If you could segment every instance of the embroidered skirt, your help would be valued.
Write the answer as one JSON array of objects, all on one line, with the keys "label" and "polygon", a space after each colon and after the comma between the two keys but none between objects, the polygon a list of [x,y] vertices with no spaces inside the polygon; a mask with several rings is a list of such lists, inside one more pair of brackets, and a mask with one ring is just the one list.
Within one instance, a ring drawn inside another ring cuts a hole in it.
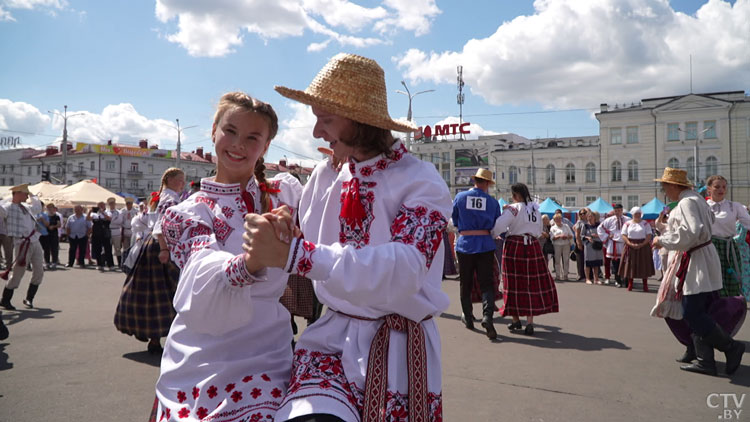
[{"label": "embroidered skirt", "polygon": [[500,312],[504,316],[534,316],[559,311],[558,298],[555,285],[539,243],[536,239],[526,236],[509,236],[505,241],[503,252],[502,276],[504,291],[504,305]]},{"label": "embroidered skirt", "polygon": [[167,335],[176,313],[173,307],[173,300],[179,279],[179,268],[171,261],[166,264],[160,264],[158,257],[160,247],[155,238],[149,236],[142,247],[132,272],[126,278],[114,317],[114,323],[117,329],[125,334],[132,335],[141,340],[163,337]]},{"label": "embroidered skirt", "polygon": [[[619,268],[619,275],[626,279],[644,279],[655,275],[652,250],[649,244],[637,249],[626,246],[622,258]],[[632,239],[631,242],[638,244],[644,243],[646,239]]]},{"label": "embroidered skirt", "polygon": [[722,282],[723,286],[720,292],[720,296],[724,297],[739,296],[743,295],[740,281],[740,269],[741,258],[738,250],[732,239],[724,239],[713,236],[712,242],[715,247],[720,259],[722,274]]}]

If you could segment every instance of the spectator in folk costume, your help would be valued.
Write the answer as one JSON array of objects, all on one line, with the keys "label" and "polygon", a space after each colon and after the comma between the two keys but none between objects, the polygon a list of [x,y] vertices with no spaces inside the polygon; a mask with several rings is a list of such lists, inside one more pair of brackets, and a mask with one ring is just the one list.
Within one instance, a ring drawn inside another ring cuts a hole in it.
[{"label": "spectator in folk costume", "polygon": [[[614,214],[602,221],[598,228],[598,233],[599,237],[606,247],[605,255],[609,258],[610,267],[610,274],[615,275],[615,287],[623,287],[624,283],[619,273],[619,269],[621,258],[625,245],[624,241],[621,236],[621,232],[623,225],[631,219],[623,214],[623,208],[622,204],[614,204]],[[610,279],[606,279],[604,284],[609,284]]]},{"label": "spectator in folk costume", "polygon": [[[116,328],[125,334],[134,335],[139,341],[148,341],[147,349],[150,353],[161,355],[163,350],[159,339],[167,335],[175,315],[173,300],[179,278],[179,268],[171,261],[166,241],[160,231],[160,225],[165,212],[170,207],[179,204],[179,193],[185,188],[184,172],[178,168],[169,168],[162,175],[160,191],[152,193],[151,200],[153,214],[146,216],[146,222],[150,218],[153,222],[151,234],[145,238],[131,270],[126,278],[117,307],[114,320]],[[159,226],[159,233],[155,230]]]},{"label": "spectator in folk costume", "polygon": [[726,356],[726,373],[732,375],[740,365],[745,349],[745,345],[732,339],[730,335],[718,324],[710,312],[713,303],[720,300],[719,292],[722,287],[721,266],[716,249],[712,243],[712,228],[715,217],[706,201],[693,190],[685,170],[669,168],[665,168],[662,178],[654,180],[660,182],[669,201],[680,201],[669,214],[665,230],[662,235],[654,237],[652,244],[655,248],[665,248],[670,251],[669,257],[670,265],[678,265],[676,271],[668,272],[669,280],[665,274],[665,280],[669,286],[674,285],[678,293],[682,293],[682,314],[690,329],[697,361],[697,363],[681,366],[682,370],[712,375],[717,373],[714,357],[714,348],[724,352]]},{"label": "spectator in folk costume", "polygon": [[750,229],[750,215],[743,204],[725,199],[727,188],[727,181],[723,176],[715,175],[708,178],[706,182],[708,197],[707,202],[715,218],[712,228],[712,241],[720,258],[722,273],[722,288],[719,294],[723,297],[734,296],[742,296],[742,262],[740,252],[733,238],[737,234],[736,226],[738,222],[746,229]]},{"label": "spectator in folk costume", "polygon": [[513,203],[504,207],[502,215],[497,219],[493,230],[496,234],[507,232],[504,247],[502,270],[504,289],[504,305],[500,312],[504,316],[510,315],[514,321],[507,327],[512,331],[522,329],[520,316],[527,316],[527,324],[524,331],[527,335],[534,335],[534,316],[559,311],[559,306],[556,288],[545,259],[538,239],[542,230],[541,215],[538,204],[532,201],[527,186],[521,183],[515,183],[511,188]]},{"label": "spectator in folk costume", "polygon": [[109,218],[110,224],[109,224],[111,236],[110,238],[110,242],[112,250],[112,254],[116,259],[118,268],[121,268],[122,264],[122,243],[123,217],[118,209],[116,209],[116,200],[113,196],[107,199],[107,208],[103,211]]},{"label": "spectator in folk costume", "polygon": [[556,280],[567,281],[568,279],[570,256],[570,248],[574,239],[574,235],[570,227],[563,222],[563,217],[561,213],[555,213],[553,220],[554,224],[550,227],[550,239],[554,247],[554,254],[553,261],[555,270]]},{"label": "spectator in folk costume", "polygon": [[318,299],[329,307],[326,314],[302,333],[296,347],[289,390],[276,416],[276,421],[369,421],[407,417],[412,421],[442,421],[442,396],[440,338],[434,318],[447,308],[449,299],[441,290],[443,264],[442,235],[452,208],[448,188],[433,166],[412,156],[400,141],[393,138],[390,131],[410,132],[416,129],[411,123],[396,122],[389,117],[384,72],[374,60],[350,54],[340,54],[331,59],[305,91],[275,87],[282,95],[311,106],[317,120],[312,135],[328,142],[336,157],[349,157],[332,184],[308,181],[300,206],[300,223],[304,238],[296,236],[289,245],[277,239],[267,217],[253,216],[246,218],[246,251],[258,261],[253,267],[276,267],[312,278]]},{"label": "spectator in folk costume", "polygon": [[119,264],[122,268],[124,262],[127,258],[131,245],[133,236],[132,229],[132,219],[138,214],[138,210],[133,206],[134,200],[132,197],[125,197],[125,208],[118,210],[122,219],[121,223],[122,225],[122,237],[121,241],[122,259],[122,263]]},{"label": "spectator in folk costume", "polygon": [[73,267],[75,258],[78,257],[78,263],[81,268],[86,268],[85,258],[86,246],[88,242],[88,238],[91,233],[92,227],[92,223],[88,220],[87,216],[83,214],[84,210],[83,206],[79,205],[74,205],[74,214],[68,217],[65,226],[66,234],[69,243],[69,247],[67,268]]},{"label": "spectator in folk costume", "polygon": [[496,220],[501,215],[500,204],[487,193],[490,186],[495,184],[490,170],[480,168],[472,178],[475,188],[457,194],[453,202],[452,222],[458,229],[460,235],[456,247],[459,265],[460,287],[460,296],[462,311],[461,321],[467,329],[474,329],[474,320],[471,296],[475,273],[480,287],[482,298],[482,325],[485,329],[487,337],[492,341],[498,337],[491,318],[495,310],[495,293],[493,279],[495,243],[491,232]]},{"label": "spectator in folk costume", "polygon": [[43,250],[39,241],[40,235],[36,228],[37,222],[34,216],[41,212],[41,203],[35,196],[31,196],[31,206],[25,203],[31,194],[28,188],[28,184],[22,184],[11,188],[12,198],[10,202],[0,206],[0,217],[6,220],[9,237],[13,239],[15,261],[1,274],[0,278],[7,280],[12,270],[12,274],[4,289],[0,305],[8,310],[16,310],[11,301],[14,291],[18,288],[27,268],[27,263],[31,264],[32,274],[26,297],[23,301],[24,305],[31,308],[39,287],[43,280],[44,268]]},{"label": "spectator in folk costume", "polygon": [[632,291],[634,278],[638,278],[642,280],[642,288],[644,292],[649,292],[648,288],[647,279],[655,274],[651,244],[652,234],[652,228],[648,223],[642,219],[642,211],[640,207],[633,207],[630,212],[632,219],[624,224],[621,233],[625,246],[619,267],[619,274],[622,279],[627,280],[627,287],[628,291]]},{"label": "spectator in folk costume", "polygon": [[278,129],[277,117],[271,106],[240,92],[223,94],[219,102],[212,127],[212,134],[217,160],[216,176],[202,179],[201,190],[181,203],[166,210],[161,220],[161,232],[168,245],[171,258],[181,271],[174,303],[177,313],[166,341],[156,391],[158,402],[154,420],[175,420],[247,421],[271,422],[283,397],[290,377],[292,357],[290,315],[279,301],[289,274],[281,269],[259,267],[252,264],[253,254],[243,252],[243,220],[247,215],[282,210],[295,212],[301,189],[298,181],[288,174],[282,174],[273,179],[265,180],[263,157]]}]

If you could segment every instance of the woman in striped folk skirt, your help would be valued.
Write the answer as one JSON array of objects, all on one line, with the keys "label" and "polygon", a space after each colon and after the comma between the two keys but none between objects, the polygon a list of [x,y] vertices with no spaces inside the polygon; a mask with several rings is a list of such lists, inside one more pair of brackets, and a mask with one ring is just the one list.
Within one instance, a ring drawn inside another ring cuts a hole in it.
[{"label": "woman in striped folk skirt", "polygon": [[619,269],[619,274],[628,284],[628,291],[632,291],[633,285],[633,279],[641,279],[643,292],[648,292],[648,286],[647,279],[655,274],[651,245],[650,244],[653,234],[651,226],[642,219],[642,212],[640,207],[633,207],[630,212],[633,219],[624,224],[621,231],[622,237],[625,242],[625,248],[623,252]]},{"label": "woman in striped folk skirt", "polygon": [[504,316],[512,316],[513,322],[508,326],[511,331],[521,329],[520,316],[527,316],[527,325],[524,331],[527,335],[534,335],[533,316],[559,311],[559,306],[556,288],[538,239],[542,229],[542,220],[538,205],[532,201],[527,186],[518,182],[510,188],[516,203],[506,206],[502,214],[497,220],[494,229],[495,233],[507,232],[503,250],[502,275],[503,282],[504,304],[500,312]]}]

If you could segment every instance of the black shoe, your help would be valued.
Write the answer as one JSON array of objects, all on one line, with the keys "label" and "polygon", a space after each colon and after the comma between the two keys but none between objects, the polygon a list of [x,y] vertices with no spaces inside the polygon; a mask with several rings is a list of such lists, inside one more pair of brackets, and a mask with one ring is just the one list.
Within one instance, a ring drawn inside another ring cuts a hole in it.
[{"label": "black shoe", "polygon": [[11,300],[15,290],[6,288],[3,291],[2,300],[0,300],[0,306],[4,307],[7,310],[16,310],[16,308],[11,304],[10,300]]},{"label": "black shoe", "polygon": [[28,308],[33,308],[33,304],[32,300],[28,299],[25,299],[22,301],[24,305]]},{"label": "black shoe", "polygon": [[507,325],[508,329],[512,331],[515,330],[521,330],[522,326],[520,319],[519,321],[513,322]]},{"label": "black shoe", "polygon": [[467,319],[463,313],[461,317],[461,322],[464,324],[465,328],[470,330],[474,330],[474,318],[475,317],[471,316]]},{"label": "black shoe", "polygon": [[149,342],[147,347],[148,353],[161,355],[163,353],[163,349],[161,345],[159,343],[155,343]]},{"label": "black shoe", "polygon": [[685,371],[715,376],[717,375],[717,371],[714,358],[714,353],[712,344],[707,341],[696,334],[692,334],[692,337],[696,354],[696,358],[697,362],[690,365],[680,366],[680,369]]},{"label": "black shoe", "polygon": [[8,338],[9,336],[9,332],[7,327],[2,320],[2,315],[0,312],[0,340],[4,340]]},{"label": "black shoe", "polygon": [[688,345],[684,353],[680,358],[676,359],[677,362],[684,363],[690,363],[696,359],[696,357],[695,350],[693,345]]},{"label": "black shoe", "polygon": [[65,268],[72,268],[73,266],[73,264],[67,264],[66,263]]},{"label": "black shoe", "polygon": [[745,352],[746,346],[744,343],[737,341],[733,341],[731,348],[725,352],[726,359],[725,372],[728,375],[732,375],[739,368],[741,361],[742,357]]},{"label": "black shoe", "polygon": [[705,336],[702,340],[715,348],[725,353],[726,359],[725,372],[729,375],[733,374],[739,367],[745,351],[745,344],[734,340],[717,325],[716,325],[709,335]]},{"label": "black shoe", "polygon": [[490,316],[485,316],[482,321],[482,326],[485,328],[488,339],[492,340],[496,340],[497,338],[497,334],[492,321],[492,317]]},{"label": "black shoe", "polygon": [[534,335],[534,331],[533,324],[527,324],[527,326],[525,328],[524,333],[527,335],[532,336]]}]

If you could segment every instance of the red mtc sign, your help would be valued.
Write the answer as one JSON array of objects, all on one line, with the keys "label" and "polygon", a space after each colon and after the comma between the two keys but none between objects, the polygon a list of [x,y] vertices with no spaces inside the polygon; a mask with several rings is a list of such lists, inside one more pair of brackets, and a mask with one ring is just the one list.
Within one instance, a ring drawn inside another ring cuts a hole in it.
[{"label": "red mtc sign", "polygon": [[435,125],[434,129],[429,126],[419,127],[414,136],[415,139],[427,138],[431,138],[434,136],[438,136],[462,134],[469,134],[468,126],[471,124],[467,122],[460,124],[456,123],[452,124]]}]

